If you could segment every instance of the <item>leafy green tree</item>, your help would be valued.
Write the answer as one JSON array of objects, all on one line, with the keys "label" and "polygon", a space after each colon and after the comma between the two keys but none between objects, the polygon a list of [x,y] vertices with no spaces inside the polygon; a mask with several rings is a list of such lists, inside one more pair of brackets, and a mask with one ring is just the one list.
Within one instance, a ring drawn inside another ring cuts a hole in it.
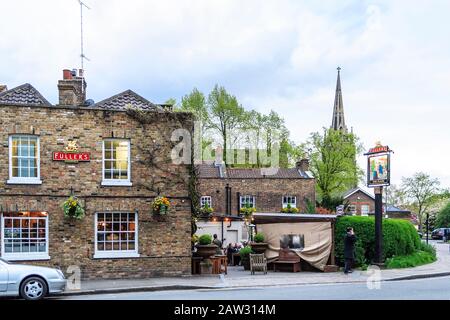
[{"label": "leafy green tree", "polygon": [[208,127],[209,116],[206,101],[205,95],[196,88],[193,88],[192,92],[182,97],[181,104],[179,111],[191,112],[194,114],[196,121],[200,121],[201,125],[202,133],[204,133]]},{"label": "leafy green tree", "polygon": [[165,104],[172,105],[175,110],[177,110],[178,106],[177,107],[177,102],[175,98],[169,98],[165,103]]},{"label": "leafy green tree", "polygon": [[402,178],[402,189],[403,191],[411,201],[413,207],[417,213],[419,225],[419,229],[422,230],[423,223],[426,218],[426,214],[431,212],[429,210],[440,191],[439,187],[440,183],[438,179],[434,178],[427,174],[422,172],[417,172],[412,177]]},{"label": "leafy green tree", "polygon": [[440,211],[439,212],[437,216],[435,226],[438,228],[449,228],[450,226],[450,202],[448,202],[446,206]]},{"label": "leafy green tree", "polygon": [[219,134],[223,148],[223,157],[226,162],[226,154],[228,146],[227,143],[233,135],[233,131],[242,128],[245,119],[246,113],[243,107],[238,102],[235,96],[232,95],[227,92],[224,87],[220,87],[216,85],[209,95],[207,104],[210,121],[210,127],[215,130]]},{"label": "leafy green tree", "polygon": [[353,134],[324,128],[323,135],[317,132],[312,134],[308,143],[308,147],[311,151],[310,168],[313,173],[316,180],[317,198],[321,206],[331,210],[335,210],[336,199],[345,191],[355,186],[362,175],[362,171],[357,165],[355,160],[357,155],[362,151],[362,147],[358,142],[358,138]]}]

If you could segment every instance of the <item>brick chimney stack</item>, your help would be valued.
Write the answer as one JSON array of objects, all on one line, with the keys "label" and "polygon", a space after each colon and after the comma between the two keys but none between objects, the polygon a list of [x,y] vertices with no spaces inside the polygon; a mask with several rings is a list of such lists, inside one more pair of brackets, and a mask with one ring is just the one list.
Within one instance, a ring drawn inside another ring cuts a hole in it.
[{"label": "brick chimney stack", "polygon": [[1,85],[0,83],[0,93],[1,93],[8,90],[7,86],[5,85]]},{"label": "brick chimney stack", "polygon": [[72,70],[64,69],[63,72],[63,79],[58,81],[59,101],[59,105],[70,106],[81,106],[85,104],[86,98],[86,83],[83,76],[83,69],[75,70],[77,69]]},{"label": "brick chimney stack", "polygon": [[309,159],[302,159],[296,162],[296,168],[303,172],[305,172],[309,171]]}]

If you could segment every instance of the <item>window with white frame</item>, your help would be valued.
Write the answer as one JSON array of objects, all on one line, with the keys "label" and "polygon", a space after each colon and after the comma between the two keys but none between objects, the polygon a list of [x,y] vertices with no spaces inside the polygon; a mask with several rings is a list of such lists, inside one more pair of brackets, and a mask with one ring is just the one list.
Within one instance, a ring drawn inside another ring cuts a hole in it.
[{"label": "window with white frame", "polygon": [[208,205],[211,209],[212,205],[212,200],[211,196],[202,196],[200,200],[201,207],[205,207],[205,205]]},{"label": "window with white frame", "polygon": [[103,162],[102,185],[108,185],[131,186],[131,175],[130,152],[130,140],[112,139],[107,139],[103,141]]},{"label": "window with white frame", "polygon": [[45,260],[50,259],[48,252],[48,214],[45,212],[19,212],[17,213],[3,213],[1,220],[1,249],[2,257],[8,260]]},{"label": "window with white frame", "polygon": [[103,213],[96,213],[95,251],[94,258],[110,258],[133,257],[139,257],[138,250],[138,220],[137,213],[115,212],[107,212]]},{"label": "window with white frame", "polygon": [[40,175],[40,162],[39,139],[37,136],[25,135],[14,135],[9,137],[9,178],[8,183],[15,184],[13,183],[22,184],[41,184]]},{"label": "window with white frame", "polygon": [[349,205],[348,208],[349,212],[353,215],[357,214],[356,213],[356,205]]},{"label": "window with white frame", "polygon": [[361,215],[364,216],[368,216],[370,210],[370,206],[368,205],[361,205]]},{"label": "window with white frame", "polygon": [[296,197],[294,196],[283,196],[282,205],[283,208],[287,208],[288,206],[289,203],[291,207],[296,208]]},{"label": "window with white frame", "polygon": [[246,205],[247,204],[252,208],[256,208],[255,197],[250,195],[243,195],[245,196],[240,196],[240,208],[244,208]]}]

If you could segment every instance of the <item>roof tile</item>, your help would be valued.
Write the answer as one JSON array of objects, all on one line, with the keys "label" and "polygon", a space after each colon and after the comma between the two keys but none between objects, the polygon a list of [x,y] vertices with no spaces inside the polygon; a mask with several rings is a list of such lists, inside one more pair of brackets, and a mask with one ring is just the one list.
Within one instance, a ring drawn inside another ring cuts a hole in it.
[{"label": "roof tile", "polygon": [[39,106],[52,106],[50,102],[49,102],[30,84],[27,83],[17,87],[0,93],[0,104],[9,105]]}]

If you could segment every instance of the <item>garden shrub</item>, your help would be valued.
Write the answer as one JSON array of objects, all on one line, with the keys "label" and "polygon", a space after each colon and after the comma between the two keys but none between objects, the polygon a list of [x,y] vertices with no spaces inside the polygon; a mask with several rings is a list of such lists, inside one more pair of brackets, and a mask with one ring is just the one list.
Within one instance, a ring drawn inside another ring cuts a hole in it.
[{"label": "garden shrub", "polygon": [[[347,227],[353,227],[357,238],[355,245],[355,253],[356,257],[355,262],[356,266],[360,266],[365,264],[369,264],[374,258],[375,238],[375,221],[374,217],[346,216],[337,219],[335,229],[335,252],[337,263],[341,265],[344,263],[344,239]],[[383,258],[386,259],[396,256],[404,256],[412,254],[421,249],[421,241],[415,228],[409,221],[397,219],[383,219]]]},{"label": "garden shrub", "polygon": [[419,248],[420,251],[428,252],[434,256],[436,256],[436,248],[432,245],[425,242],[421,242]]},{"label": "garden shrub", "polygon": [[431,253],[424,251],[417,251],[412,254],[404,256],[397,256],[390,258],[386,260],[386,268],[407,268],[414,267],[430,263],[436,261],[436,256]]},{"label": "garden shrub", "polygon": [[255,238],[254,236],[254,241],[257,243],[263,243],[265,239],[265,237],[263,233],[256,233]]},{"label": "garden shrub", "polygon": [[209,234],[204,234],[200,236],[198,242],[201,245],[210,245],[212,242],[212,236]]}]

